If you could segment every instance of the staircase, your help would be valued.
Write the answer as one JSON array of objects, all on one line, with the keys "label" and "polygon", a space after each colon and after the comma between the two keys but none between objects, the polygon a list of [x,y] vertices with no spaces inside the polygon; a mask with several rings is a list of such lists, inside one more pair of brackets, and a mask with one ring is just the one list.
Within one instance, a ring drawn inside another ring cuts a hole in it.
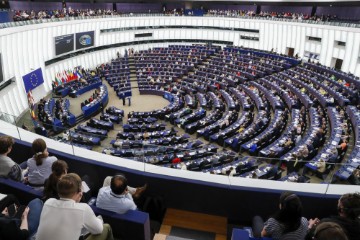
[{"label": "staircase", "polygon": [[218,53],[216,52],[211,54],[210,54],[203,60],[199,63],[195,65],[194,66],[193,68],[186,73],[184,74],[183,75],[181,78],[175,80],[178,81],[176,80],[181,80],[181,81],[188,78],[189,73],[192,73],[201,66],[207,66],[211,60],[215,55],[215,53]]},{"label": "staircase", "polygon": [[130,79],[131,89],[136,88],[138,88],[138,86],[136,74],[136,70],[134,61],[134,57],[128,57],[129,68],[130,72]]},{"label": "staircase", "polygon": [[168,208],[165,215],[162,225],[159,232],[155,235],[154,240],[220,240],[227,240],[227,220],[225,217],[217,216],[186,211]]}]

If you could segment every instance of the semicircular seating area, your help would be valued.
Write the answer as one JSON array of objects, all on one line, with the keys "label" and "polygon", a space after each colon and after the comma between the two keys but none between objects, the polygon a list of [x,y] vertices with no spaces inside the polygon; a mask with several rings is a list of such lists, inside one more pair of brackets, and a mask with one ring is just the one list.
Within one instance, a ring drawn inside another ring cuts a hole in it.
[{"label": "semicircular seating area", "polygon": [[[355,134],[351,129],[356,129],[356,116],[358,102],[357,79],[353,78],[348,79],[341,74],[314,64],[302,63],[295,59],[279,55],[275,53],[237,47],[225,47],[198,45],[171,45],[167,47],[155,48],[137,52],[133,55],[112,60],[106,71],[108,82],[117,88],[115,90],[125,91],[125,84],[129,89],[129,59],[134,59],[136,73],[140,94],[150,94],[162,96],[169,100],[169,105],[161,109],[145,112],[132,112],[123,128],[111,143],[113,147],[105,147],[103,152],[117,156],[180,169],[184,164],[172,160],[180,158],[189,170],[245,177],[256,177],[255,170],[268,172],[272,169],[279,169],[284,165],[288,167],[287,174],[313,172],[323,180],[337,163],[351,161],[345,155],[346,151],[338,148],[343,141],[354,144]],[[327,164],[326,172],[319,175],[317,163],[324,160]],[[262,178],[275,179],[272,174],[260,174]],[[352,169],[343,167],[335,175]],[[329,161],[336,150],[337,159]],[[249,160],[251,167],[239,167],[247,164]],[[343,176],[336,180],[346,180]],[[184,133],[178,133],[177,127]],[[350,158],[354,158],[354,150]],[[233,168],[235,172],[230,173]]]}]

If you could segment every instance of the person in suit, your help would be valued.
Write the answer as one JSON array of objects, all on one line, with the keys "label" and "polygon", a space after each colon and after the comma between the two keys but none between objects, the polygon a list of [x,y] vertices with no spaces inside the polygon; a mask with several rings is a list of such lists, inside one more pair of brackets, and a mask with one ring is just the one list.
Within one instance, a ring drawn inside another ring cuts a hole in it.
[{"label": "person in suit", "polygon": [[329,155],[328,160],[329,163],[337,163],[338,161],[338,152],[336,148],[332,148]]},{"label": "person in suit", "polygon": [[124,95],[122,95],[121,100],[122,98],[123,106],[127,105],[126,104],[125,99],[126,99]]}]

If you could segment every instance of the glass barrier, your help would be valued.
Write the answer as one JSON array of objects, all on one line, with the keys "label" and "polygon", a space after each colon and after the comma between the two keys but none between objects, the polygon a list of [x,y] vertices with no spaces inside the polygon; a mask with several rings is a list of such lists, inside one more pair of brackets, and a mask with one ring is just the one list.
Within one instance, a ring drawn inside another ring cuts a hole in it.
[{"label": "glass barrier", "polygon": [[[0,28],[7,28],[11,27],[22,26],[30,24],[36,24],[56,22],[62,21],[85,20],[97,19],[104,18],[112,18],[135,17],[145,17],[168,16],[176,16],[174,15],[165,14],[157,13],[144,13],[138,14],[126,13],[128,14],[107,15],[91,16],[87,16],[71,17],[67,16],[62,18],[40,19],[29,20],[12,22],[2,23],[0,24]],[[304,23],[311,24],[326,25],[346,27],[359,28],[360,24],[358,23],[347,22],[333,21],[322,21],[306,20],[290,19],[278,18],[253,16],[231,16],[217,15],[207,14],[203,16],[206,17],[231,18],[263,20],[285,22]]]},{"label": "glass barrier", "polygon": [[[38,124],[29,117],[24,116],[20,119],[5,113],[1,113],[1,133],[30,143],[35,139],[42,136],[48,137],[46,141],[49,149],[60,150],[66,153],[95,160],[100,159],[104,162],[151,173],[162,174],[200,181],[212,181],[230,186],[250,186],[269,187],[262,181],[252,183],[252,179],[268,179],[273,187],[278,185],[282,189],[290,186],[283,186],[280,182],[315,183],[325,185],[334,184],[360,185],[359,159],[353,158],[350,162],[348,156],[353,149],[350,145],[347,151],[338,155],[334,163],[322,161],[323,155],[310,159],[286,159],[266,157],[260,157],[259,154],[251,155],[246,152],[234,152],[228,148],[195,136],[196,134],[187,134],[180,128],[174,126],[175,131],[164,138],[150,131],[142,130],[132,132],[124,131],[122,122],[114,124],[114,130],[97,129],[88,124],[82,123],[74,127],[56,127],[56,133],[52,124]],[[288,189],[293,190],[298,187],[304,191],[303,184]],[[87,150],[92,150],[91,157]],[[104,153],[109,156],[104,158]],[[162,124],[162,120],[156,123]],[[168,123],[166,128],[170,128]]]}]

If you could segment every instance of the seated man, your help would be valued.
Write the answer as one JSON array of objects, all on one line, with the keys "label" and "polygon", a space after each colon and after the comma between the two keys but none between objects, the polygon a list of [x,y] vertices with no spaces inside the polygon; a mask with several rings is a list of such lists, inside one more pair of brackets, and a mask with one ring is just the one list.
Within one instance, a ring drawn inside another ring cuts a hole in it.
[{"label": "seated man", "polygon": [[8,136],[0,136],[0,177],[10,178],[11,179],[17,181],[22,181],[23,177],[22,172],[22,170],[18,164],[17,164],[10,158],[7,155],[11,152],[14,141],[12,137]]},{"label": "seated man", "polygon": [[129,210],[136,210],[137,206],[134,201],[133,197],[138,198],[142,192],[146,189],[146,185],[141,188],[133,188],[128,186],[128,181],[124,175],[116,175],[111,178],[110,185],[109,187],[107,183],[109,177],[105,179],[104,183],[104,187],[100,189],[97,197],[96,206],[100,208],[122,214],[127,212]]},{"label": "seated man", "polygon": [[92,234],[86,240],[96,239],[103,240],[112,240],[113,238],[111,228],[108,224],[103,224],[102,219],[96,217],[93,211],[89,205],[85,203],[80,203],[83,194],[82,191],[82,180],[77,174],[71,173],[61,177],[57,185],[57,189],[60,199],[49,198],[45,203],[41,214],[40,221],[36,238],[38,240],[48,240],[79,239],[82,229],[84,228]]}]

